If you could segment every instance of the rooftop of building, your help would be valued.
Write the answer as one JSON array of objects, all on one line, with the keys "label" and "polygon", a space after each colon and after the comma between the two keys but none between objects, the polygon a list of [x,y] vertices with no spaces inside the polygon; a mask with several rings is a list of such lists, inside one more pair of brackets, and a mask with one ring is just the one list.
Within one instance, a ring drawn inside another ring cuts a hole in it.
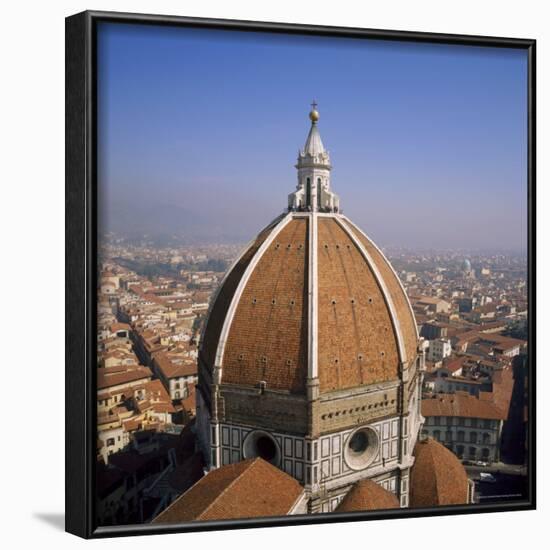
[{"label": "rooftop of building", "polygon": [[459,459],[450,451],[431,437],[417,442],[414,449],[415,462],[411,470],[409,507],[430,507],[444,505],[456,505],[468,503],[469,486],[467,474]]},{"label": "rooftop of building", "polygon": [[369,479],[363,479],[355,483],[345,496],[335,511],[338,512],[350,512],[376,510],[399,508],[399,502],[396,496],[392,493],[386,490],[377,483]]},{"label": "rooftop of building", "polygon": [[153,523],[166,523],[262,517],[287,515],[303,494],[303,487],[292,477],[260,458],[255,458],[224,466],[210,472],[196,483],[156,518]]},{"label": "rooftop of building", "polygon": [[97,369],[97,386],[98,390],[101,390],[120,385],[135,382],[142,380],[150,379],[153,374],[149,368],[143,366],[131,365],[127,365],[109,368],[101,368]]},{"label": "rooftop of building", "polygon": [[[458,391],[451,394],[438,393],[422,400],[421,408],[423,417],[452,417],[503,420],[507,418],[507,410],[503,410],[494,402],[485,396],[477,397],[468,393]],[[488,392],[481,392],[482,395]]]}]

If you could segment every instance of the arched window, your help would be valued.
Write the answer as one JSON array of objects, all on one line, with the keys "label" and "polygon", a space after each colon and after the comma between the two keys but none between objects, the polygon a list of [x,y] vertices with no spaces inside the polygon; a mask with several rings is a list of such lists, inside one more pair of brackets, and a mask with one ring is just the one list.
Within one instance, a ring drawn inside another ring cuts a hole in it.
[{"label": "arched window", "polygon": [[476,454],[477,450],[475,447],[469,447],[469,456],[471,459],[475,459],[476,458]]},{"label": "arched window", "polygon": [[470,443],[472,443],[476,444],[477,442],[477,432],[473,431],[471,432],[470,433]]},{"label": "arched window", "polygon": [[483,438],[483,443],[486,444],[490,443],[490,434],[488,433],[483,433],[482,440]]},{"label": "arched window", "polygon": [[459,442],[464,442],[464,431],[458,431],[457,436]]},{"label": "arched window", "polygon": [[320,210],[321,206],[321,178],[318,178],[317,181],[317,206]]},{"label": "arched window", "polygon": [[311,181],[309,177],[307,178],[306,179],[306,206],[312,205],[311,204]]}]

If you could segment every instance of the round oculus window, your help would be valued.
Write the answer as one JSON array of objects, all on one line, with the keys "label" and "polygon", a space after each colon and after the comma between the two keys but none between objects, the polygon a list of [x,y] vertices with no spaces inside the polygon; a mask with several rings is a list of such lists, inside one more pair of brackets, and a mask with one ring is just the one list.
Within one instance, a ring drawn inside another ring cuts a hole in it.
[{"label": "round oculus window", "polygon": [[243,446],[243,454],[245,459],[254,458],[259,457],[276,466],[280,464],[281,455],[279,447],[277,443],[271,435],[266,432],[260,431],[252,431],[245,439]]},{"label": "round oculus window", "polygon": [[352,470],[360,470],[369,466],[375,458],[378,451],[378,436],[376,431],[369,427],[363,427],[358,429],[349,436],[345,446],[344,457],[346,463]]}]

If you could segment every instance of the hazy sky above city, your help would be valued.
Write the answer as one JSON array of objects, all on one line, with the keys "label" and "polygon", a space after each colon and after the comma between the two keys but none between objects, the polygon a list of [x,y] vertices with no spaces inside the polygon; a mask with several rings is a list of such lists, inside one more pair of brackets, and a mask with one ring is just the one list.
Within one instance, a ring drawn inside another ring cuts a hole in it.
[{"label": "hazy sky above city", "polygon": [[317,99],[321,116],[318,129],[332,158],[332,190],[339,194],[343,211],[381,245],[414,248],[448,248],[525,250],[527,235],[527,53],[518,50],[263,34],[101,23],[98,33],[98,174],[100,205],[100,229],[129,234],[179,234],[201,241],[247,241],[286,207],[288,193],[296,188],[296,153],[304,144],[309,128],[310,100]]}]

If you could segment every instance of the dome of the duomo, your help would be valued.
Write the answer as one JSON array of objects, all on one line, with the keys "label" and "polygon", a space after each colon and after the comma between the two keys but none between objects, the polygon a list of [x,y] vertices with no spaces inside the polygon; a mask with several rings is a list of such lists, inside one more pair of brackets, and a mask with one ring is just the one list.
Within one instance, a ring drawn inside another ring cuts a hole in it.
[{"label": "dome of the duomo", "polygon": [[288,195],[287,209],[260,232],[229,269],[211,303],[199,348],[196,433],[208,472],[259,457],[293,478],[303,487],[305,496],[291,513],[333,512],[342,500],[342,509],[379,509],[409,506],[409,474],[414,461],[412,454],[423,420],[420,409],[424,358],[411,305],[395,271],[378,247],[340,210],[340,197],[331,190],[331,161],[318,130],[319,115],[314,102],[310,129],[303,148],[298,152],[296,189]]},{"label": "dome of the duomo", "polygon": [[381,487],[378,483],[368,479],[357,481],[345,496],[336,509],[335,512],[353,512],[399,508],[399,501],[395,495]]},{"label": "dome of the duomo", "polygon": [[407,298],[396,275],[385,257],[366,235],[340,213],[319,213],[313,221],[311,213],[289,212],[263,230],[230,270],[211,309],[203,339],[201,359],[208,370],[220,366],[221,383],[254,386],[263,381],[268,389],[294,392],[305,392],[311,354],[316,354],[320,393],[398,379],[400,364],[406,368],[416,357],[417,337],[415,321]]},{"label": "dome of the duomo", "polygon": [[443,505],[452,505],[467,504],[470,500],[470,484],[465,469],[457,457],[443,445],[431,438],[427,438],[418,442],[414,449],[415,462],[411,470],[410,507],[429,507]]},{"label": "dome of the duomo", "polygon": [[402,285],[388,261],[377,246],[340,211],[338,196],[330,190],[330,157],[323,145],[317,125],[319,115],[314,101],[310,129],[303,149],[298,156],[298,186],[289,196],[287,212],[274,220],[252,241],[228,272],[211,306],[203,336],[199,359],[202,372],[212,381],[216,375],[216,383],[255,387],[261,384],[265,389],[304,394],[308,379],[318,379],[319,392],[323,393],[398,379],[400,370],[406,369],[416,361],[418,335],[414,315]]}]

